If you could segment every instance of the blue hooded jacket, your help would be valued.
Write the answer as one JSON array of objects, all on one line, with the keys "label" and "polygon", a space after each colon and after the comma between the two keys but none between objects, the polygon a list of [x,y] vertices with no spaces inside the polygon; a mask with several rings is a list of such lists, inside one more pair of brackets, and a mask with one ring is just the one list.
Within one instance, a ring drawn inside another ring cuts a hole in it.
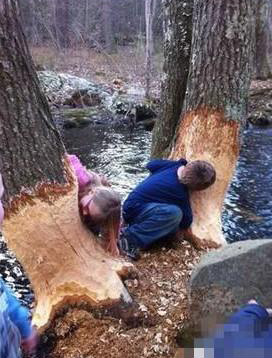
[{"label": "blue hooded jacket", "polygon": [[15,358],[19,357],[19,352],[20,342],[21,338],[26,339],[32,334],[32,330],[29,311],[24,307],[21,304],[6,286],[0,278],[0,358]]},{"label": "blue hooded jacket", "polygon": [[182,210],[183,216],[180,225],[180,229],[186,229],[192,224],[192,214],[189,197],[189,193],[187,187],[179,181],[177,171],[180,166],[188,164],[184,158],[179,160],[152,160],[147,164],[146,168],[150,171],[150,175],[133,190],[123,204],[123,216],[126,222],[129,223],[143,210],[147,204],[154,203],[158,203],[176,205]]},{"label": "blue hooded jacket", "polygon": [[229,320],[226,324],[220,326],[213,338],[198,340],[197,347],[203,346],[205,353],[205,357],[222,358],[272,358],[272,327],[269,320],[269,316],[265,308],[258,304],[248,304],[231,316]]}]

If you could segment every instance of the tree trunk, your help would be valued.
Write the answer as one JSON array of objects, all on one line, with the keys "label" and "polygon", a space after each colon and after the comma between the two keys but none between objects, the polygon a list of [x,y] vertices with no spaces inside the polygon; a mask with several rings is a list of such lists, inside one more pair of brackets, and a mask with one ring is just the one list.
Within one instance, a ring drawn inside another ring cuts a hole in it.
[{"label": "tree trunk", "polygon": [[255,32],[256,30],[255,37],[256,42],[255,47],[255,78],[264,80],[272,77],[272,0],[260,0],[256,2],[256,12],[255,19],[256,17]]},{"label": "tree trunk", "polygon": [[161,112],[159,117],[156,122],[153,132],[152,149],[151,157],[168,157],[170,144],[173,139],[176,127],[180,116],[184,101],[188,75],[189,71],[189,66],[192,32],[192,22],[193,0],[181,1],[164,0],[163,4],[164,16],[164,60],[163,73],[161,87]]},{"label": "tree trunk", "polygon": [[146,76],[145,74],[146,80],[146,89],[145,94],[147,99],[148,98],[150,97],[150,89],[152,74],[152,58],[154,50],[153,29],[153,19],[155,11],[156,5],[156,0],[145,0],[145,10],[146,32]]},{"label": "tree trunk", "polygon": [[111,0],[103,0],[103,18],[104,32],[105,48],[107,52],[111,54],[115,52],[116,48],[115,47],[113,32],[112,16],[111,5]]},{"label": "tree trunk", "polygon": [[56,2],[56,24],[57,28],[56,29],[57,37],[59,42],[58,44],[60,48],[65,48],[63,49],[69,48],[70,44],[71,21],[71,16],[70,11],[71,13],[70,4],[70,0],[62,0]]},{"label": "tree trunk", "polygon": [[58,132],[55,127],[45,98],[40,90],[38,81],[28,49],[18,21],[16,2],[12,0],[4,0],[0,7],[0,154],[0,171],[3,175],[6,192],[4,198],[6,213],[4,232],[10,248],[14,251],[27,273],[33,286],[36,302],[34,317],[34,323],[42,329],[47,326],[57,309],[68,303],[83,301],[93,304],[117,302],[122,299],[129,301],[130,299],[118,275],[123,273],[131,266],[106,254],[82,224],[78,212],[78,188],[75,176],[66,159],[65,150]]},{"label": "tree trunk", "polygon": [[85,41],[88,37],[89,35],[88,31],[89,33],[89,0],[85,0],[85,4],[84,17],[84,35]]},{"label": "tree trunk", "polygon": [[194,218],[191,238],[196,244],[208,246],[221,245],[225,243],[221,228],[221,212],[225,194],[233,174],[239,153],[241,129],[246,117],[247,100],[251,71],[251,57],[252,9],[249,0],[231,0],[205,1],[196,0],[194,5],[193,26],[193,33],[190,70],[188,80],[185,103],[180,123],[176,131],[176,138],[171,157],[176,159],[184,156],[188,160],[202,159],[210,162],[215,166],[217,173],[217,179],[215,184],[205,191],[192,193],[191,199]]}]

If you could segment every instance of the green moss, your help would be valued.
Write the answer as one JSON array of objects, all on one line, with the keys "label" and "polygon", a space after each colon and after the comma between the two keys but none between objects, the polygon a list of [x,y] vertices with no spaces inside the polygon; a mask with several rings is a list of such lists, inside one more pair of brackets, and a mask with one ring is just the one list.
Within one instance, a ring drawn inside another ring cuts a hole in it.
[{"label": "green moss", "polygon": [[91,107],[93,108],[87,107],[89,108],[81,108],[67,109],[63,109],[62,112],[62,116],[65,118],[72,118],[76,120],[79,120],[85,118],[90,118],[98,114],[99,112],[100,111],[96,108]]}]

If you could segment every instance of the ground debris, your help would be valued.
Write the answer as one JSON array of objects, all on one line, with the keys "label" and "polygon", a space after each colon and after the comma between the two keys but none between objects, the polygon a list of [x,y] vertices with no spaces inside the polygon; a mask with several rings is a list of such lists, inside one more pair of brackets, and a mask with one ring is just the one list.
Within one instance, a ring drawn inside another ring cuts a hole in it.
[{"label": "ground debris", "polygon": [[[141,358],[174,357],[178,347],[176,342],[177,328],[181,326],[188,316],[187,287],[188,280],[194,264],[198,262],[200,254],[186,242],[180,240],[175,244],[175,248],[155,248],[150,252],[143,254],[141,259],[135,264],[139,272],[139,278],[126,280],[125,284],[138,306],[143,319],[133,326],[128,326],[121,320],[106,318],[96,318],[93,314],[81,312],[67,313],[68,316],[63,318],[63,326],[58,322],[58,339],[55,347],[46,358],[105,358]],[[70,322],[73,329],[67,330]]]}]

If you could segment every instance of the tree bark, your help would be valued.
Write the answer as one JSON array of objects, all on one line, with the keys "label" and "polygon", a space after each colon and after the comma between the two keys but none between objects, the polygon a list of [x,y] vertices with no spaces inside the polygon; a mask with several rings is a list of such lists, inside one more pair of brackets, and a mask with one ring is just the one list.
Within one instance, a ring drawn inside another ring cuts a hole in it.
[{"label": "tree bark", "polygon": [[164,22],[164,60],[163,73],[161,85],[161,110],[160,115],[156,122],[153,132],[152,145],[152,157],[168,157],[170,144],[173,139],[175,131],[181,112],[183,105],[187,83],[187,79],[189,71],[189,65],[192,34],[192,22],[193,0],[181,1],[163,0]]},{"label": "tree bark", "polygon": [[255,47],[255,78],[264,80],[272,77],[272,0],[260,0],[256,2],[256,13],[255,17],[256,21],[255,28],[255,38],[256,42]]},{"label": "tree bark", "polygon": [[7,215],[4,224],[4,233],[10,247],[18,257],[30,279],[35,293],[36,305],[33,322],[42,330],[49,324],[55,312],[65,304],[83,301],[93,304],[118,302],[123,299],[129,302],[130,298],[119,277],[131,266],[107,255],[81,223],[78,210],[78,189],[75,174],[69,166],[60,136],[53,122],[45,97],[41,92],[27,45],[18,20],[16,2],[12,0],[4,0],[0,7],[0,171],[3,175],[5,190],[4,202]]},{"label": "tree bark", "polygon": [[221,228],[221,211],[225,194],[233,174],[239,153],[241,129],[246,117],[247,99],[251,73],[252,39],[250,35],[252,31],[252,11],[251,2],[246,0],[231,0],[205,1],[196,0],[194,5],[192,46],[190,68],[186,93],[185,105],[182,114],[180,123],[176,131],[176,138],[171,157],[176,158],[184,157],[188,160],[202,159],[210,162],[215,166],[217,173],[216,183],[208,189],[202,192],[192,192],[191,200],[194,217],[191,239],[198,245],[209,246],[221,245],[225,243]]}]

